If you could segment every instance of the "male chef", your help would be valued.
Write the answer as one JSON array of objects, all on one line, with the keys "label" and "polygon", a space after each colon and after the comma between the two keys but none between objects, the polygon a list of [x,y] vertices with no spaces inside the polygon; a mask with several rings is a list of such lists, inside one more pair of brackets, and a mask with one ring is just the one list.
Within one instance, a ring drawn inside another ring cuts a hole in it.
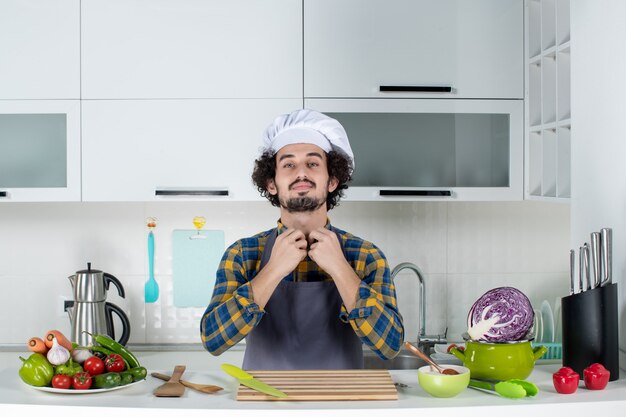
[{"label": "male chef", "polygon": [[265,130],[263,138],[264,152],[255,162],[252,179],[261,194],[280,210],[280,217],[275,228],[238,240],[227,249],[219,265],[213,295],[201,321],[201,337],[206,349],[214,355],[219,355],[241,340],[246,339],[243,369],[363,369],[363,343],[383,359],[393,358],[400,350],[404,334],[402,318],[397,309],[395,290],[385,256],[375,245],[331,225],[327,213],[338,203],[354,170],[354,157],[345,130],[337,120],[315,111],[304,109],[279,116]]}]

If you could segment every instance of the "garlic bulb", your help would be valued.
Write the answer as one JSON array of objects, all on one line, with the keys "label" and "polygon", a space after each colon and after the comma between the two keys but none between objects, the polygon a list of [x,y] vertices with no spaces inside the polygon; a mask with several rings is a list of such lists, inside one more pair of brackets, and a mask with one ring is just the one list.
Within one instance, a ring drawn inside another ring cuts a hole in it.
[{"label": "garlic bulb", "polygon": [[70,352],[64,347],[58,344],[57,340],[58,339],[54,338],[52,347],[50,349],[47,354],[47,358],[50,364],[57,366],[65,363],[69,360],[70,356]]},{"label": "garlic bulb", "polygon": [[72,358],[77,363],[81,364],[93,355],[89,349],[83,348],[76,348],[71,352]]}]

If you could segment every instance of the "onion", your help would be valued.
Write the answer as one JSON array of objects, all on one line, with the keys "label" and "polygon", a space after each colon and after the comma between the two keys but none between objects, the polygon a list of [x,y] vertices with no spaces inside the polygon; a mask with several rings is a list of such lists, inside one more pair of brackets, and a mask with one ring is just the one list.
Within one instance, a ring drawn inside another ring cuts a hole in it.
[{"label": "onion", "polygon": [[534,312],[531,304],[527,296],[516,288],[510,287],[499,287],[491,290],[482,295],[471,307],[467,319],[469,336],[473,340],[492,342],[508,342],[528,339],[531,333],[534,320]]}]

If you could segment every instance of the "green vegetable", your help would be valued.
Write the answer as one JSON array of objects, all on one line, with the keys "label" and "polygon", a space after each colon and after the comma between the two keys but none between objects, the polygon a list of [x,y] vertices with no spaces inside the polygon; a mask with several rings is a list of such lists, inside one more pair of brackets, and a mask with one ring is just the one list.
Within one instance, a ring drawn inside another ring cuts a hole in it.
[{"label": "green vegetable", "polygon": [[129,384],[133,382],[133,376],[130,372],[126,371],[122,372],[120,372],[121,381],[121,385],[125,385]]},{"label": "green vegetable", "polygon": [[90,346],[88,349],[94,352],[98,352],[103,354],[106,356],[107,356],[114,353],[116,353],[107,348],[100,346]]},{"label": "green vegetable", "polygon": [[49,386],[54,375],[54,370],[52,365],[50,364],[45,356],[39,353],[32,353],[27,360],[20,356],[19,358],[23,363],[19,371],[20,378],[27,384],[38,387]]},{"label": "green vegetable", "polygon": [[107,335],[95,334],[97,335],[89,334],[93,337],[96,342],[105,348],[110,350],[120,355],[128,364],[130,368],[135,368],[140,366],[140,364],[136,357],[127,348],[111,338]]},{"label": "green vegetable", "polygon": [[55,375],[59,374],[66,375],[73,377],[77,373],[84,371],[82,367],[79,363],[75,363],[71,358],[67,363],[59,365],[54,368],[54,373]]},{"label": "green vegetable", "polygon": [[121,385],[122,380],[120,374],[116,372],[111,372],[107,373],[94,376],[92,378],[94,382],[94,388],[112,388]]},{"label": "green vegetable", "polygon": [[147,375],[147,369],[143,367],[136,367],[128,370],[128,372],[132,374],[133,378],[133,381],[139,381],[145,379]]}]

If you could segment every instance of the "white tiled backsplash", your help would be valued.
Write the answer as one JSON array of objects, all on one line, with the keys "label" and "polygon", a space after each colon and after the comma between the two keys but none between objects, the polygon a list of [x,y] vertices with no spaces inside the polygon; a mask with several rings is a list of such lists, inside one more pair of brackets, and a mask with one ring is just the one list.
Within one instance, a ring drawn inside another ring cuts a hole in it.
[{"label": "white tiled backsplash", "polygon": [[[199,343],[199,321],[205,308],[177,308],[173,306],[172,285],[171,234],[174,229],[193,229],[191,221],[194,216],[204,216],[208,220],[205,229],[225,230],[226,246],[239,238],[274,227],[279,211],[266,202],[244,203],[204,202],[164,202],[159,203],[13,203],[0,205],[0,323],[3,330],[0,343],[25,343],[31,336],[40,335],[53,328],[69,332],[69,319],[62,309],[63,299],[71,299],[71,289],[67,277],[91,262],[93,268],[104,270],[119,278],[126,290],[126,299],[121,299],[112,287],[108,300],[123,307],[131,321],[131,343]],[[427,314],[426,330],[428,334],[441,334],[448,328],[448,340],[458,340],[465,327],[467,311],[476,298],[492,287],[508,285],[524,291],[537,309],[544,298],[551,303],[568,293],[569,205],[525,201],[521,202],[413,202],[393,202],[375,203],[343,202],[329,214],[333,225],[373,242],[384,251],[392,268],[400,262],[416,263],[425,274]],[[398,302],[405,322],[406,340],[415,340],[418,326],[417,280],[408,269],[396,276]],[[144,284],[147,278],[147,230],[144,219],[149,216],[157,217],[159,222],[155,232],[155,274],[161,290],[157,303],[145,305],[143,299]]]}]

